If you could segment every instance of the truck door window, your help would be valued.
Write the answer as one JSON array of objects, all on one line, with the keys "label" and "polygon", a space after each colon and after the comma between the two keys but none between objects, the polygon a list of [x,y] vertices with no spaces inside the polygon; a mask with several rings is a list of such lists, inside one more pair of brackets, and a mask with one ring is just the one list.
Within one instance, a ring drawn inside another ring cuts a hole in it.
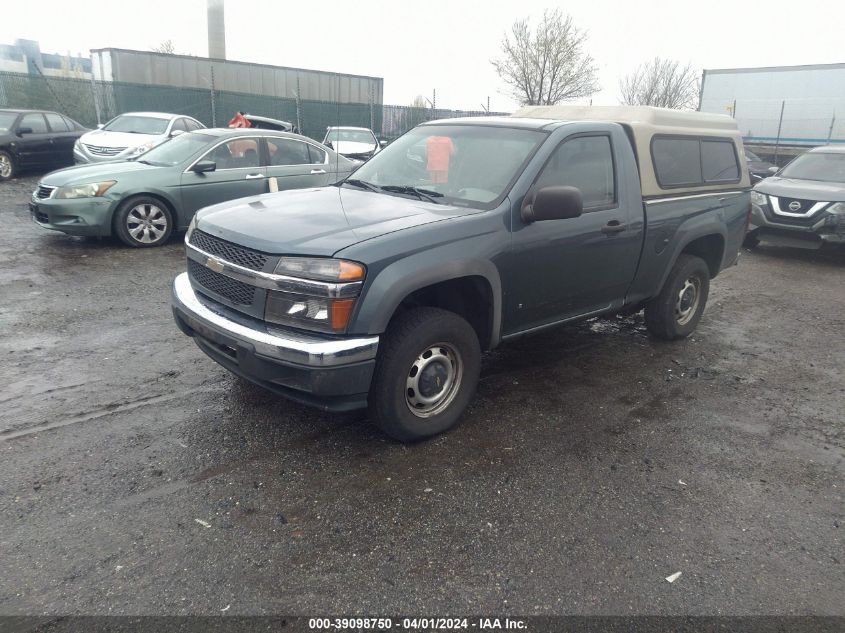
[{"label": "truck door window", "polygon": [[614,204],[616,200],[614,168],[610,138],[602,135],[576,137],[565,141],[556,149],[544,167],[535,184],[536,190],[549,186],[564,185],[577,187],[581,191],[585,211],[606,208]]}]

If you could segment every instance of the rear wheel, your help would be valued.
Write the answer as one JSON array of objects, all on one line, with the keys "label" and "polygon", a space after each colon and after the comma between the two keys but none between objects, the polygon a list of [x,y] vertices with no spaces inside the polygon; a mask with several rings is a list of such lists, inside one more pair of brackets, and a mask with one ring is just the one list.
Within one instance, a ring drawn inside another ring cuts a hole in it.
[{"label": "rear wheel", "polygon": [[402,314],[391,323],[380,349],[369,397],[369,413],[371,418],[385,433],[398,440],[408,442],[420,440],[440,433],[455,425],[472,398],[478,381],[481,355],[480,345],[475,332],[466,320],[451,312],[437,308],[423,307]]},{"label": "rear wheel", "polygon": [[6,181],[11,179],[15,176],[17,169],[13,157],[8,152],[0,151],[0,181]]},{"label": "rear wheel", "polygon": [[657,337],[669,340],[673,340],[687,337],[695,330],[702,316],[709,293],[710,272],[706,262],[700,258],[689,254],[681,254],[672,269],[659,295],[647,303],[645,309],[645,324],[650,333]]},{"label": "rear wheel", "polygon": [[163,245],[171,235],[173,228],[173,216],[167,205],[160,200],[149,196],[135,196],[122,203],[115,214],[114,226],[116,235],[126,244],[133,247],[151,247]]}]

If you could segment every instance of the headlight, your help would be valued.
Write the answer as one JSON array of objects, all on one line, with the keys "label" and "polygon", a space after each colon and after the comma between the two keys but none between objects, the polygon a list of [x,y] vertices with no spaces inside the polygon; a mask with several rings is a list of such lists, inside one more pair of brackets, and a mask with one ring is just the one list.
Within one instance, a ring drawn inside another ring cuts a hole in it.
[{"label": "headlight", "polygon": [[312,280],[338,282],[359,281],[365,277],[365,267],[358,263],[340,259],[297,257],[281,257],[275,269],[275,274],[288,275]]},{"label": "headlight", "polygon": [[767,196],[757,191],[752,190],[751,195],[751,201],[759,206],[762,206],[768,204]]},{"label": "headlight", "polygon": [[94,197],[100,197],[104,195],[106,191],[116,184],[115,180],[96,183],[91,183],[79,185],[67,185],[58,188],[53,197],[59,199],[89,198]]},{"label": "headlight", "polygon": [[190,223],[185,236],[185,244],[189,243],[191,235],[195,229],[197,222],[197,218],[195,214]]},{"label": "headlight", "polygon": [[[326,294],[317,294],[317,289],[324,287],[320,284],[313,284],[314,292],[309,294],[293,292],[270,291],[267,295],[265,311],[265,320],[272,323],[331,333],[341,333],[346,330],[362,281],[365,276],[365,268],[362,264],[345,260],[327,258],[281,257],[275,269],[275,273],[305,280],[331,282],[344,285],[331,287],[334,292],[326,290]],[[326,296],[336,293],[342,296]]]},{"label": "headlight", "polygon": [[309,296],[283,292],[269,291],[267,296],[265,312],[265,320],[272,323],[331,333],[342,333],[346,329],[355,300],[350,298],[336,299]]},{"label": "headlight", "polygon": [[828,207],[827,210],[830,213],[837,214],[841,214],[839,215],[845,214],[845,202],[838,202]]}]

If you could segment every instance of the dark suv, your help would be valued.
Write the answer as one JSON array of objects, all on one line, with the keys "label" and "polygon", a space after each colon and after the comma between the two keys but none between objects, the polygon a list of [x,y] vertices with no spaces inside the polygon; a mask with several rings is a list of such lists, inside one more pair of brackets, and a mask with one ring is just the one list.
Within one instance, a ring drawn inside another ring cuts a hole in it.
[{"label": "dark suv", "polygon": [[73,147],[76,140],[89,130],[75,121],[63,115],[49,111],[17,110],[1,109],[0,114],[0,181],[10,180],[23,168],[57,168],[74,164]]}]

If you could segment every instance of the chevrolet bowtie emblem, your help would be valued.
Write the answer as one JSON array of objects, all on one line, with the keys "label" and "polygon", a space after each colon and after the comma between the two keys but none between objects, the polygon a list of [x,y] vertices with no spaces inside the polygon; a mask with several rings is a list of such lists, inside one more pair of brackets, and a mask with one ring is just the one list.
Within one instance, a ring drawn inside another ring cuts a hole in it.
[{"label": "chevrolet bowtie emblem", "polygon": [[224,262],[214,257],[208,257],[206,261],[206,266],[211,269],[219,273],[222,273],[225,267]]}]

